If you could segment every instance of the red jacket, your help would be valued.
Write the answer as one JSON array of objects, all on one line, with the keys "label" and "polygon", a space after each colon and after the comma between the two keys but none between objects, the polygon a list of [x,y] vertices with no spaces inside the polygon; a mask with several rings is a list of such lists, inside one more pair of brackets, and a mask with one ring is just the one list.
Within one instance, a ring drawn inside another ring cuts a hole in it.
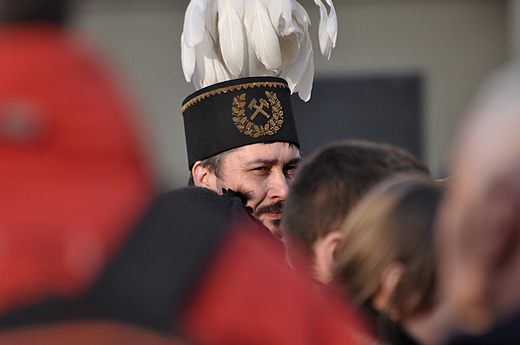
[{"label": "red jacket", "polygon": [[50,298],[71,298],[83,293],[119,247],[134,223],[144,212],[153,194],[151,178],[141,156],[141,144],[130,121],[134,110],[123,96],[117,83],[102,60],[66,30],[45,23],[4,25],[0,29],[0,314]]},{"label": "red jacket", "polygon": [[278,344],[282,345],[329,344],[372,344],[374,338],[359,315],[348,306],[345,300],[331,293],[326,295],[313,279],[290,268],[284,261],[284,254],[273,237],[262,233],[252,233],[236,232],[231,235],[219,249],[200,285],[194,292],[183,318],[185,332],[193,339],[203,344],[215,345],[222,344]]}]

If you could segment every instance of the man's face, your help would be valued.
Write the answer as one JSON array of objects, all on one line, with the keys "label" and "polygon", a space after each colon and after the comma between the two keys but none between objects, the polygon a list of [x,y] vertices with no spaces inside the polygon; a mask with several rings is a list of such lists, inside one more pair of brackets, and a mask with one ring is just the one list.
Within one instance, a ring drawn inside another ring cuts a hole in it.
[{"label": "man's face", "polygon": [[234,150],[226,155],[222,166],[221,177],[216,179],[215,190],[220,192],[222,188],[229,189],[242,193],[248,198],[246,206],[251,208],[254,216],[258,219],[278,237],[281,238],[280,225],[282,204],[287,196],[288,190],[300,158],[299,150],[290,144],[281,142],[273,143],[260,143],[243,146]]}]

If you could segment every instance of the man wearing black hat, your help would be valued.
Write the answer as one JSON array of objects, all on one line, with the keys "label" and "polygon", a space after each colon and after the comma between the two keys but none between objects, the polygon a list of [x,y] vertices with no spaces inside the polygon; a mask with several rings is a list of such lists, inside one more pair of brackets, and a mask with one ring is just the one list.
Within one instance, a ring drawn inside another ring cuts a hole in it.
[{"label": "man wearing black hat", "polygon": [[[211,1],[191,0],[186,11],[181,42],[182,67],[186,80],[191,81],[198,90],[186,98],[182,107],[187,145],[189,166],[194,185],[211,189],[221,194],[228,190],[241,194],[249,212],[271,230],[277,237],[281,238],[280,224],[282,204],[287,195],[289,185],[300,158],[298,137],[289,94],[296,91],[305,102],[310,98],[314,71],[312,43],[308,31],[310,20],[304,8],[295,1],[283,0],[271,3],[256,1]],[[320,8],[320,46],[322,54],[328,59],[336,41],[337,21],[334,7],[331,0],[326,0],[329,11],[321,1],[315,2]]]},{"label": "man wearing black hat", "polygon": [[300,159],[298,138],[290,101],[290,92],[286,82],[282,79],[273,77],[255,77],[238,79],[215,84],[197,91],[185,100],[182,108],[185,126],[189,163],[194,185],[211,189],[222,194],[226,190],[237,192],[244,196],[244,201],[248,211],[258,219],[278,237],[281,238],[279,225],[281,217],[282,204],[286,197],[290,183]]}]

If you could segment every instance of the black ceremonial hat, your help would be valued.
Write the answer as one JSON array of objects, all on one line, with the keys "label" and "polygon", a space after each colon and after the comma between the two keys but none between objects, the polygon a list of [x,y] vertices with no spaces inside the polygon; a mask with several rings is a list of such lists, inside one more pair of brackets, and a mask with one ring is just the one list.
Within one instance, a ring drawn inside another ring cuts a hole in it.
[{"label": "black ceremonial hat", "polygon": [[285,80],[277,77],[246,77],[217,83],[201,89],[193,93],[184,100],[182,108],[189,165],[190,171],[196,161],[205,159],[222,152],[238,147],[256,143],[275,142],[286,142],[296,144],[299,148],[299,143],[290,96],[290,90]]}]

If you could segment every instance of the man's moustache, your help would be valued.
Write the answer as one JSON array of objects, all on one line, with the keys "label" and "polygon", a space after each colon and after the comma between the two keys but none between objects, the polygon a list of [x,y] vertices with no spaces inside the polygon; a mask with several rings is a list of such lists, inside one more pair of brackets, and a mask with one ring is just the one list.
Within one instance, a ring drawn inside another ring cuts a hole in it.
[{"label": "man's moustache", "polygon": [[282,212],[283,202],[279,202],[263,206],[257,209],[255,213],[255,217],[259,217],[261,214],[268,213],[280,213]]}]

